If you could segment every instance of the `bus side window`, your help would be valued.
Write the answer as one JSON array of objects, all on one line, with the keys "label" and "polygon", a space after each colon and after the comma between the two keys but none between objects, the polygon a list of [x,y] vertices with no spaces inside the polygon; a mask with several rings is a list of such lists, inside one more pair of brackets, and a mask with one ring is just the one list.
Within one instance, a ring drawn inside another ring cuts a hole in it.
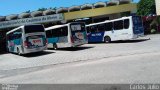
[{"label": "bus side window", "polygon": [[17,29],[17,39],[23,38],[22,37],[22,30],[21,27],[18,31]]},{"label": "bus side window", "polygon": [[67,26],[66,27],[56,28],[54,31],[53,29],[54,33],[53,31],[55,37],[61,37],[69,35],[68,34],[68,27]]},{"label": "bus side window", "polygon": [[57,33],[59,37],[62,37],[63,35],[62,31],[63,32],[62,28],[57,28],[56,31],[57,29]]},{"label": "bus side window", "polygon": [[68,36],[68,27],[66,26],[64,27],[62,27],[61,30],[61,36]]},{"label": "bus side window", "polygon": [[86,27],[87,31],[87,33],[91,33],[90,26]]},{"label": "bus side window", "polygon": [[114,30],[123,30],[123,20],[118,20],[120,21],[114,21]]},{"label": "bus side window", "polygon": [[124,29],[128,29],[130,24],[129,19],[125,19],[124,22]]},{"label": "bus side window", "polygon": [[9,34],[6,35],[6,40],[8,41],[10,38]]},{"label": "bus side window", "polygon": [[92,33],[97,32],[97,26],[95,25],[90,27],[91,32],[94,32]]},{"label": "bus side window", "polygon": [[50,30],[52,31],[52,36],[54,37],[58,37],[59,36],[59,32],[58,29],[54,29]]},{"label": "bus side window", "polygon": [[52,38],[52,30],[48,30],[47,32],[46,30],[46,37],[48,38]]},{"label": "bus side window", "polygon": [[60,38],[61,36],[62,38],[63,34],[62,32],[63,32],[62,28],[58,28],[58,34]]},{"label": "bus side window", "polygon": [[95,32],[100,32],[99,27],[98,29],[98,25],[95,25]]},{"label": "bus side window", "polygon": [[7,34],[6,39],[7,40],[9,40],[9,36]]},{"label": "bus side window", "polygon": [[22,32],[21,28],[17,30],[18,31],[13,32],[13,35],[14,39],[20,39],[22,36]]},{"label": "bus side window", "polygon": [[113,23],[111,22],[107,23],[106,24],[106,31],[112,31],[113,29]]},{"label": "bus side window", "polygon": [[12,33],[8,34],[9,40],[10,42],[10,40],[14,40],[14,35],[15,34]]},{"label": "bus side window", "polygon": [[98,31],[100,32],[104,32],[106,28],[105,24],[99,24],[98,27]]}]

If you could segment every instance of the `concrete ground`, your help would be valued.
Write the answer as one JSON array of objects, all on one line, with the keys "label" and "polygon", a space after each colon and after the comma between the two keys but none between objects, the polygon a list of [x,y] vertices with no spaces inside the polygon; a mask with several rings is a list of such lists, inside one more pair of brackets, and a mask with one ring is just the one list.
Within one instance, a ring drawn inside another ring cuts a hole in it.
[{"label": "concrete ground", "polygon": [[[19,56],[14,54],[4,54],[0,55],[0,83],[8,83],[31,84],[115,84],[138,83],[160,83],[160,74],[159,70],[160,66],[160,35],[158,34],[156,35],[150,35],[143,37],[147,39],[142,39],[130,41],[123,41],[113,42],[109,44],[102,43],[88,44],[75,48],[64,49],[60,49],[56,51],[51,49],[40,53],[31,54],[23,56]],[[146,38],[151,38],[149,39]]]}]

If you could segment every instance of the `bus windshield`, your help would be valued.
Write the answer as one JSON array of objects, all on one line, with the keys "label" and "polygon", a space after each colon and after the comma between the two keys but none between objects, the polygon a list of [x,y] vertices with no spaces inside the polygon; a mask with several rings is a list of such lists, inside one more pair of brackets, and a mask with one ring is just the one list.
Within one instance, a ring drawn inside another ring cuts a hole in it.
[{"label": "bus windshield", "polygon": [[44,32],[44,27],[41,25],[28,25],[26,26],[25,27],[25,32],[26,34],[29,33],[42,32]]}]

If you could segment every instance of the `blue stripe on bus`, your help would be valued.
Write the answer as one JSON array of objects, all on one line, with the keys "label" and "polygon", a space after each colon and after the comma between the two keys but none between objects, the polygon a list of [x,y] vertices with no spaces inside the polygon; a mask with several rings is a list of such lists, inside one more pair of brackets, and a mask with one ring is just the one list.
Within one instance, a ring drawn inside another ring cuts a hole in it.
[{"label": "blue stripe on bus", "polygon": [[88,36],[88,42],[102,42],[104,37],[104,32],[98,32],[96,33],[90,33]]},{"label": "blue stripe on bus", "polygon": [[53,37],[55,38],[46,38],[48,39],[48,43],[57,43],[58,41],[58,37]]}]

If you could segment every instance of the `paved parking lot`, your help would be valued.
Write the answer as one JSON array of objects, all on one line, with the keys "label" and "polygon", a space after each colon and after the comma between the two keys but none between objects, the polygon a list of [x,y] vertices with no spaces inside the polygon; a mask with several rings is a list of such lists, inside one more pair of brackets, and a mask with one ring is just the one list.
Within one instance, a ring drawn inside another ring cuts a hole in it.
[{"label": "paved parking lot", "polygon": [[[88,44],[75,48],[64,49],[54,50],[50,49],[40,53],[31,54],[23,56],[19,56],[14,54],[4,54],[0,55],[0,82],[19,83],[117,83],[115,82],[123,83],[138,82],[143,82],[155,81],[155,79],[160,79],[160,75],[159,78],[157,71],[153,72],[154,69],[158,69],[156,65],[160,66],[160,61],[158,61],[160,57],[160,35],[156,34],[158,35],[153,35],[145,36],[144,39],[137,40],[131,41],[122,41],[114,42],[109,44],[101,43]],[[147,80],[146,74],[150,76],[149,72],[156,73],[152,80]],[[152,68],[147,68],[146,65],[149,65],[151,63]],[[144,76],[144,78],[138,77],[138,73],[140,76]],[[134,75],[134,78],[129,75]],[[129,79],[125,79],[126,76]],[[151,71],[146,72],[150,69]],[[140,81],[138,79],[143,79]],[[138,70],[142,70],[142,72]],[[135,78],[136,76],[137,74],[137,78]],[[125,75],[122,74],[125,73]]]}]

